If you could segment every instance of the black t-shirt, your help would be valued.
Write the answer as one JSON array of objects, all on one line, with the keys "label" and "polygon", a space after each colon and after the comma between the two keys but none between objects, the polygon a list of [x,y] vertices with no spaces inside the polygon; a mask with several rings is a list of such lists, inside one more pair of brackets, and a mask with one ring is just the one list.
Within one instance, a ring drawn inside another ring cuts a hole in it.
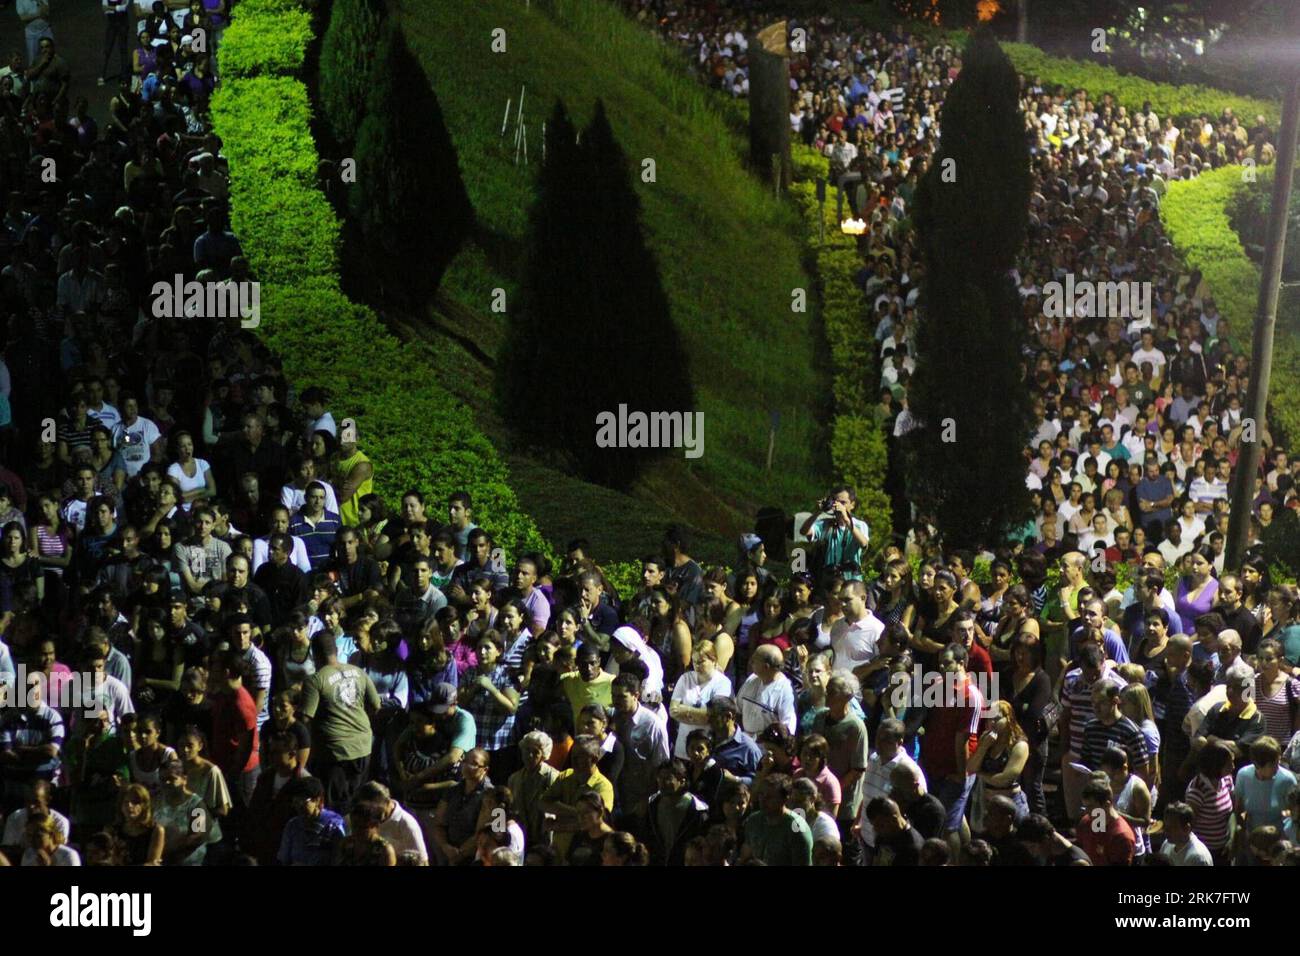
[{"label": "black t-shirt", "polygon": [[922,839],[941,838],[944,834],[947,813],[941,801],[932,794],[926,793],[905,810],[905,815],[909,822],[921,835]]},{"label": "black t-shirt", "polygon": [[1067,850],[1053,856],[1046,865],[1055,866],[1073,866],[1078,865],[1082,862],[1091,865],[1091,861],[1084,849],[1072,844]]},{"label": "black t-shirt", "polygon": [[910,827],[905,830],[885,837],[877,831],[876,840],[876,851],[872,863],[876,866],[914,866],[919,865],[921,849],[926,839],[914,827]]},{"label": "black t-shirt", "polygon": [[185,667],[206,667],[211,647],[211,643],[207,634],[202,627],[193,621],[187,621],[186,625],[180,629],[168,628],[168,638],[182,648]]}]

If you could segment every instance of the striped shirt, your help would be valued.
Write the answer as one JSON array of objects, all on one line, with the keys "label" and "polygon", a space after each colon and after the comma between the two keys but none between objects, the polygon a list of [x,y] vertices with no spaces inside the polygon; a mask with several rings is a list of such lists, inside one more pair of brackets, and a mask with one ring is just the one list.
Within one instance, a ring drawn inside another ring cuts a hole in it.
[{"label": "striped shirt", "polygon": [[1102,757],[1110,747],[1122,749],[1127,755],[1130,768],[1135,771],[1146,767],[1151,758],[1145,737],[1140,729],[1130,718],[1121,715],[1119,719],[1110,725],[1095,717],[1088,721],[1083,732],[1079,762],[1094,771],[1100,769]]},{"label": "striped shirt", "polygon": [[1229,823],[1233,809],[1234,782],[1231,775],[1224,776],[1216,783],[1199,773],[1186,789],[1185,801],[1194,811],[1192,830],[1211,851],[1222,850],[1229,844]]},{"label": "striped shirt", "polygon": [[45,557],[51,556],[58,557],[66,553],[68,549],[68,533],[66,527],[62,528],[59,532],[51,532],[49,525],[37,525],[37,542],[39,555]]},{"label": "striped shirt", "polygon": [[[9,752],[21,747],[38,747],[53,744],[62,749],[65,736],[64,720],[57,710],[43,702],[34,708],[8,708],[0,718],[0,751]],[[60,757],[55,756],[22,766],[23,770],[48,779],[60,766]],[[15,769],[15,779],[21,778],[21,773]]]},{"label": "striped shirt", "polygon": [[1290,677],[1286,679],[1275,694],[1267,698],[1263,696],[1263,675],[1257,675],[1255,679],[1255,702],[1264,720],[1267,734],[1284,744],[1290,739],[1294,732],[1294,717],[1300,705],[1300,681]]},{"label": "striped shirt", "polygon": [[270,689],[273,669],[269,657],[262,651],[255,646],[250,646],[244,657],[252,666],[254,675],[250,683],[246,688],[255,701],[258,690],[266,690],[267,693],[257,717],[257,724],[259,731],[269,718]]},{"label": "striped shirt", "polygon": [[289,533],[302,539],[305,545],[311,566],[314,570],[323,567],[330,559],[335,539],[342,527],[340,516],[336,513],[327,511],[313,525],[300,510],[290,523]]},{"label": "striped shirt", "polygon": [[[1095,717],[1092,705],[1092,691],[1095,684],[1088,681],[1079,667],[1067,673],[1062,689],[1061,698],[1062,704],[1070,709],[1070,719],[1068,729],[1068,753],[1072,759],[1077,759],[1082,745],[1084,729],[1090,720]],[[1127,683],[1114,669],[1114,664],[1108,661],[1103,664],[1103,672],[1098,682],[1112,682],[1122,689]]]}]

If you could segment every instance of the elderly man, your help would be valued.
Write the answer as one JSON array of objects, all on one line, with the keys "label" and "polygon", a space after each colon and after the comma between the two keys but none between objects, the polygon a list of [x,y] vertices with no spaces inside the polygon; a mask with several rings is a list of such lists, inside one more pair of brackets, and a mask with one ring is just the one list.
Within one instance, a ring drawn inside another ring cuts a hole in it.
[{"label": "elderly man", "polygon": [[[1225,680],[1226,701],[1215,704],[1209,711],[1201,725],[1193,745],[1192,761],[1206,745],[1218,742],[1230,751],[1238,768],[1248,761],[1250,745],[1263,736],[1265,728],[1263,717],[1252,698],[1254,679],[1236,672]],[[1192,768],[1188,767],[1188,776],[1192,776]]]},{"label": "elderly man", "polygon": [[1229,628],[1219,632],[1217,644],[1217,655],[1219,659],[1219,665],[1215,673],[1215,683],[1226,683],[1229,678],[1234,675],[1248,679],[1253,686],[1255,674],[1254,670],[1242,656],[1243,646],[1243,639],[1237,630]]},{"label": "elderly man", "polygon": [[816,716],[812,732],[823,736],[829,745],[827,764],[840,783],[841,799],[837,820],[848,864],[855,865],[859,855],[859,841],[849,839],[862,805],[863,779],[870,753],[867,729],[863,721],[851,711],[850,706],[859,693],[859,685],[856,676],[846,671],[834,673],[827,683],[827,709]]},{"label": "elderly man", "polygon": [[757,736],[773,723],[782,723],[793,735],[798,730],[793,686],[783,672],[783,658],[779,649],[772,645],[765,645],[755,650],[751,658],[752,673],[740,687],[737,697],[740,708],[742,728],[749,734]]}]

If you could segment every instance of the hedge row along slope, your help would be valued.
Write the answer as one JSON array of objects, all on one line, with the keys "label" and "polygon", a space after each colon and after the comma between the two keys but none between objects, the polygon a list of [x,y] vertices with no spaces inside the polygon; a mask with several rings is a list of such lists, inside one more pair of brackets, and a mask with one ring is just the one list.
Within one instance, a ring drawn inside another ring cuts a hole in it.
[{"label": "hedge row along slope", "polygon": [[348,299],[340,290],[338,276],[340,223],[316,182],[318,155],[310,127],[311,107],[301,75],[312,28],[310,17],[295,0],[244,0],[218,52],[222,82],[212,100],[212,117],[230,167],[231,224],[263,289],[259,337],[283,359],[286,375],[301,388],[314,382],[330,389],[335,413],[356,418],[360,446],[375,463],[377,491],[391,502],[412,486],[444,496],[457,489],[468,489],[474,501],[476,520],[513,554],[519,549],[551,550],[530,518],[521,511],[505,465],[487,439],[473,427],[471,414],[430,378],[429,370],[411,357],[373,311]]}]

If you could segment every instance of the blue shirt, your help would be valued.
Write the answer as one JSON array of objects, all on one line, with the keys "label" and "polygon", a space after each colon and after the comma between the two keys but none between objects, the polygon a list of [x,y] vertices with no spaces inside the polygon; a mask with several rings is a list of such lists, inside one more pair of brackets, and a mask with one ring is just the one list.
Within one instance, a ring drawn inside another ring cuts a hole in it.
[{"label": "blue shirt", "polygon": [[[1103,647],[1107,658],[1121,664],[1129,663],[1130,659],[1126,647],[1118,634],[1114,630],[1106,629],[1103,633]],[[1076,658],[1079,651],[1081,638],[1085,631],[1085,627],[1079,626],[1070,634],[1070,656],[1072,661]]]},{"label": "blue shirt", "polygon": [[733,737],[721,743],[715,744],[712,754],[714,760],[725,770],[738,777],[747,783],[751,783],[763,754],[755,739],[738,727]]},{"label": "blue shirt", "polygon": [[1250,829],[1267,824],[1281,829],[1284,823],[1283,812],[1286,808],[1288,796],[1297,785],[1297,777],[1287,768],[1279,766],[1271,780],[1258,780],[1255,766],[1250,765],[1240,770],[1236,775],[1235,792],[1246,812]]},{"label": "blue shirt", "polygon": [[[811,536],[813,541],[825,543],[824,566],[828,568],[838,568],[846,580],[863,580],[861,568],[863,547],[853,536],[851,528],[839,526],[836,517],[826,517],[818,520],[813,526]],[[869,528],[864,520],[855,517],[851,519],[852,525],[869,536]]]},{"label": "blue shirt", "polygon": [[312,569],[317,571],[330,560],[335,538],[342,526],[341,518],[338,514],[327,510],[322,517],[314,526],[306,520],[301,511],[295,514],[290,524],[289,533],[303,540]]},{"label": "blue shirt", "polygon": [[342,816],[328,809],[322,809],[318,818],[307,819],[300,815],[293,818],[285,825],[276,860],[282,865],[328,866],[332,864],[336,846],[346,834],[346,828]]},{"label": "blue shirt", "polygon": [[[1152,481],[1144,477],[1137,485],[1137,494],[1140,500],[1157,501],[1174,495],[1172,483],[1166,475],[1161,475]],[[1172,507],[1166,507],[1155,511],[1138,513],[1142,524],[1148,523],[1152,521],[1168,522],[1172,517]]]}]

